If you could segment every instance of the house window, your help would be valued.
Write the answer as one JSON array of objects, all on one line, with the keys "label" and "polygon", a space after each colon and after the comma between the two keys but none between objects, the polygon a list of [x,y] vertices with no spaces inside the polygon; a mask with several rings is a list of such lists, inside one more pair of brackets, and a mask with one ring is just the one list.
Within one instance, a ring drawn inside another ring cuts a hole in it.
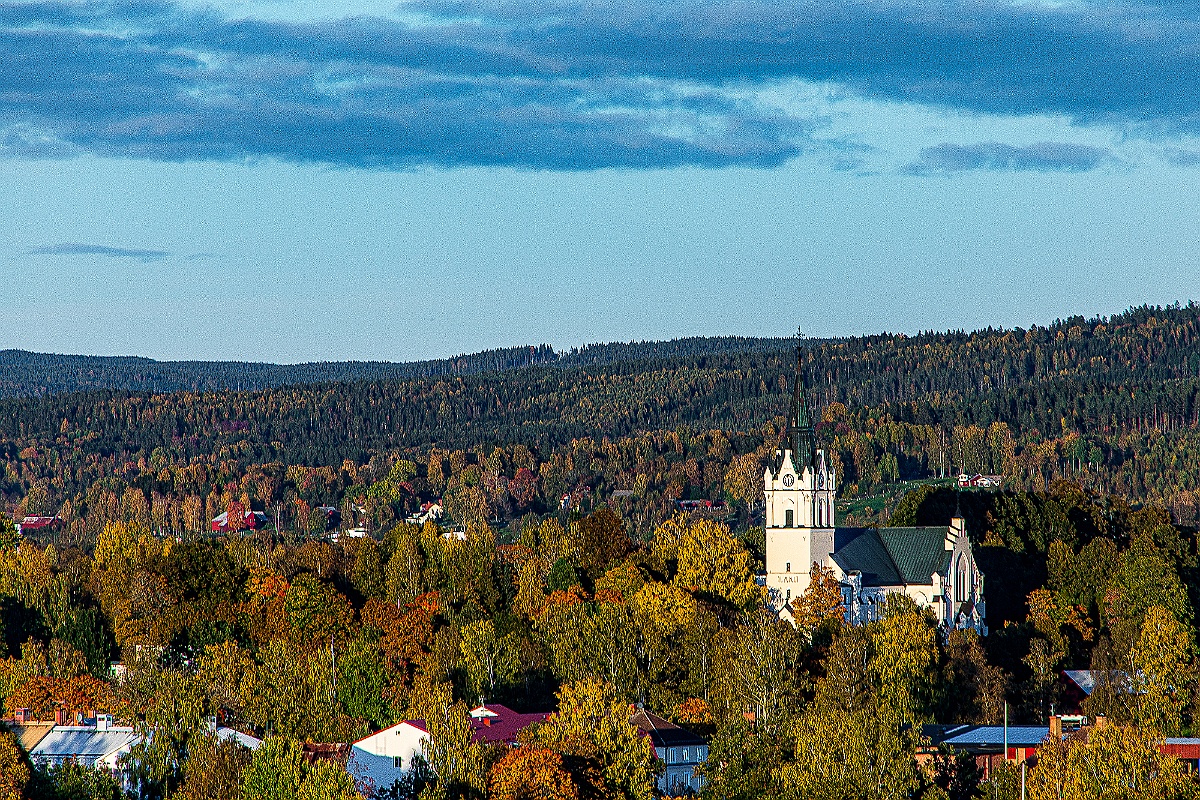
[{"label": "house window", "polygon": [[393,756],[393,769],[402,769],[403,765],[403,758],[400,756]]},{"label": "house window", "polygon": [[685,762],[689,761],[688,756],[688,751],[689,750],[685,749],[682,752],[682,760]]},{"label": "house window", "polygon": [[794,526],[794,512],[791,508],[785,511],[785,527],[790,528]]}]

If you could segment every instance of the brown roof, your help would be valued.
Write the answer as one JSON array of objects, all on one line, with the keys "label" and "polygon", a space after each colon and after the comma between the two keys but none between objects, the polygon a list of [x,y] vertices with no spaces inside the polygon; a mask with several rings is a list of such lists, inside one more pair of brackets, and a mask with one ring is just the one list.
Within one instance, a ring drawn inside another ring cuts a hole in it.
[{"label": "brown roof", "polygon": [[700,745],[705,744],[705,740],[697,735],[663,718],[641,709],[637,709],[631,716],[631,722],[644,735],[650,738],[655,747],[665,747],[681,745]]},{"label": "brown roof", "polygon": [[323,760],[330,760],[345,763],[349,755],[350,745],[345,743],[304,743],[302,750],[302,756],[306,763],[311,764]]},{"label": "brown roof", "polygon": [[5,723],[16,736],[20,746],[24,751],[29,752],[56,727],[53,722],[20,724],[10,723]]}]

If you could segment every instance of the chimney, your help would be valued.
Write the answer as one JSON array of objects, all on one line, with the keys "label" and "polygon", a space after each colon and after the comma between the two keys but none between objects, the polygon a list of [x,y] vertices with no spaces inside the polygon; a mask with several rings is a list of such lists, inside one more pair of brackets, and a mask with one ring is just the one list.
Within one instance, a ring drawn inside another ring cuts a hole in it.
[{"label": "chimney", "polygon": [[1058,715],[1052,715],[1049,719],[1049,735],[1054,740],[1061,740],[1063,731],[1062,728],[1062,718]]},{"label": "chimney", "polygon": [[491,718],[489,717],[484,717],[482,721],[483,721],[484,726],[490,727],[491,725]]},{"label": "chimney", "polygon": [[113,719],[111,714],[98,714],[96,718],[96,730],[99,732],[105,732],[111,730]]},{"label": "chimney", "polygon": [[70,715],[67,710],[60,708],[55,710],[55,725],[67,725],[70,719]]}]

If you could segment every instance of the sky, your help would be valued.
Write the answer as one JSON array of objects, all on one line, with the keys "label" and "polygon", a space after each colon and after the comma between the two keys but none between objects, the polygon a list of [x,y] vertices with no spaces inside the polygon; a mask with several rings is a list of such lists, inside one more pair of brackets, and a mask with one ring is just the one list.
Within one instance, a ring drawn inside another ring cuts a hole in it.
[{"label": "sky", "polygon": [[832,336],[1042,324],[1073,314],[1106,315],[1135,305],[1200,300],[1200,7],[1190,2],[994,2],[859,0],[630,2],[418,0],[134,2],[0,2],[0,348],[160,358],[269,361],[412,360],[535,342],[566,348],[587,343],[731,334]]}]

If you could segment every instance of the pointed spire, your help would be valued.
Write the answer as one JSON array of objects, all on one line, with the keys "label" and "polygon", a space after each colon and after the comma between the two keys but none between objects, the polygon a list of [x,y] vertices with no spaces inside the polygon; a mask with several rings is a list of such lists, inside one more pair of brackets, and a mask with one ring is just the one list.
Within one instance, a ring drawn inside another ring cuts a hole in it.
[{"label": "pointed spire", "polygon": [[796,355],[796,365],[791,413],[789,417],[788,434],[789,448],[792,452],[793,462],[797,470],[803,470],[805,466],[815,467],[816,450],[815,433],[810,417],[805,389],[801,344],[804,338],[803,332],[798,329]]}]

